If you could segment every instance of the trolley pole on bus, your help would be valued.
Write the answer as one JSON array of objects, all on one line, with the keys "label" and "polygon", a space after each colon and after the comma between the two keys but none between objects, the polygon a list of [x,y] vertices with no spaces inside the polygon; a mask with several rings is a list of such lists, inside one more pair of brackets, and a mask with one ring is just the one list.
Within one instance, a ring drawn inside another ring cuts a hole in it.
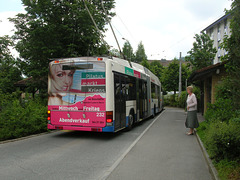
[{"label": "trolley pole on bus", "polygon": [[180,51],[179,65],[179,97],[180,97],[182,89],[181,75],[181,53]]}]

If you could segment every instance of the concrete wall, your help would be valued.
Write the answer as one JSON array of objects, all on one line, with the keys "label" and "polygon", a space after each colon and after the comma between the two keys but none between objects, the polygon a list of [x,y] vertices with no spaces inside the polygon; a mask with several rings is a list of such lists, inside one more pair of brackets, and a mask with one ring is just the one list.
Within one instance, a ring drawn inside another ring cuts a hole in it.
[{"label": "concrete wall", "polygon": [[211,102],[213,104],[216,100],[217,85],[221,84],[222,82],[222,78],[226,76],[226,72],[224,68],[220,68],[218,73],[216,69],[216,71],[210,74],[206,77],[204,79],[204,113],[205,113],[208,107],[207,106],[208,103]]},{"label": "concrete wall", "polygon": [[223,68],[218,70],[221,72],[218,74],[216,73],[212,75],[212,93],[211,102],[214,103],[215,103],[216,99],[217,85],[221,84],[222,82],[222,78],[226,76],[226,72]]}]

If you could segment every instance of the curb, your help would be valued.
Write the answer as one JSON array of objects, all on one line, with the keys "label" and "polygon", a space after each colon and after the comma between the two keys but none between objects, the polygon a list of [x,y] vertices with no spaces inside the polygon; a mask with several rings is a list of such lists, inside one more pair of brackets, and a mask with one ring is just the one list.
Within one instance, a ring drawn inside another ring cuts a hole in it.
[{"label": "curb", "polygon": [[212,176],[212,179],[215,180],[219,180],[218,175],[218,173],[211,160],[201,140],[197,133],[195,133],[196,135],[197,140],[200,146],[203,153],[205,159],[209,168],[209,171]]},{"label": "curb", "polygon": [[40,133],[39,134],[35,134],[31,135],[18,138],[14,139],[7,140],[1,141],[0,140],[0,144],[5,144],[6,143],[18,141],[31,138],[34,137],[40,136],[43,135],[52,133],[57,131],[59,130],[52,130],[52,131]]}]

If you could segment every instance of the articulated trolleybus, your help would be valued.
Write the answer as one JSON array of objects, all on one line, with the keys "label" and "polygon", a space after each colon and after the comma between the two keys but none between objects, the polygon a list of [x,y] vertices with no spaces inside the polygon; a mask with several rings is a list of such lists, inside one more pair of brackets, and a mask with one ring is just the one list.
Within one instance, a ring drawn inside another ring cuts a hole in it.
[{"label": "articulated trolleybus", "polygon": [[48,129],[55,129],[106,132],[116,132],[122,129],[126,128],[130,130],[134,124],[156,114],[162,110],[162,102],[161,83],[157,77],[142,65],[117,58],[101,57],[80,57],[76,58],[71,58],[57,59],[51,62],[49,68],[48,91],[49,95],[48,100]]}]

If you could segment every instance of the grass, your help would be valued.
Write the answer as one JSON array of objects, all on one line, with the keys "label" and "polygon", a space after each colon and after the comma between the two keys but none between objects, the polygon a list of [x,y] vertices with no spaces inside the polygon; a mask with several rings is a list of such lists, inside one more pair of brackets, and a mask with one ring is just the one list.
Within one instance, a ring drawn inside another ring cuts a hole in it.
[{"label": "grass", "polygon": [[238,162],[236,161],[229,161],[225,159],[226,160],[224,160],[217,162],[213,162],[213,163],[216,168],[218,172],[219,178],[222,180],[240,180],[240,166]]},{"label": "grass", "polygon": [[205,147],[206,147],[205,142],[206,138],[205,134],[206,135],[205,131],[206,131],[207,124],[204,120],[203,122],[198,123],[200,124],[199,128],[197,128],[197,132]]},{"label": "grass", "polygon": [[[226,159],[222,160],[218,162],[216,162],[213,158],[212,160],[214,165],[218,172],[218,175],[221,180],[240,180],[240,163],[238,160],[234,161],[230,161]],[[207,151],[208,151],[206,144],[207,132],[207,128],[209,124],[205,121],[203,122],[201,122],[199,127],[197,130],[197,132]]]}]

